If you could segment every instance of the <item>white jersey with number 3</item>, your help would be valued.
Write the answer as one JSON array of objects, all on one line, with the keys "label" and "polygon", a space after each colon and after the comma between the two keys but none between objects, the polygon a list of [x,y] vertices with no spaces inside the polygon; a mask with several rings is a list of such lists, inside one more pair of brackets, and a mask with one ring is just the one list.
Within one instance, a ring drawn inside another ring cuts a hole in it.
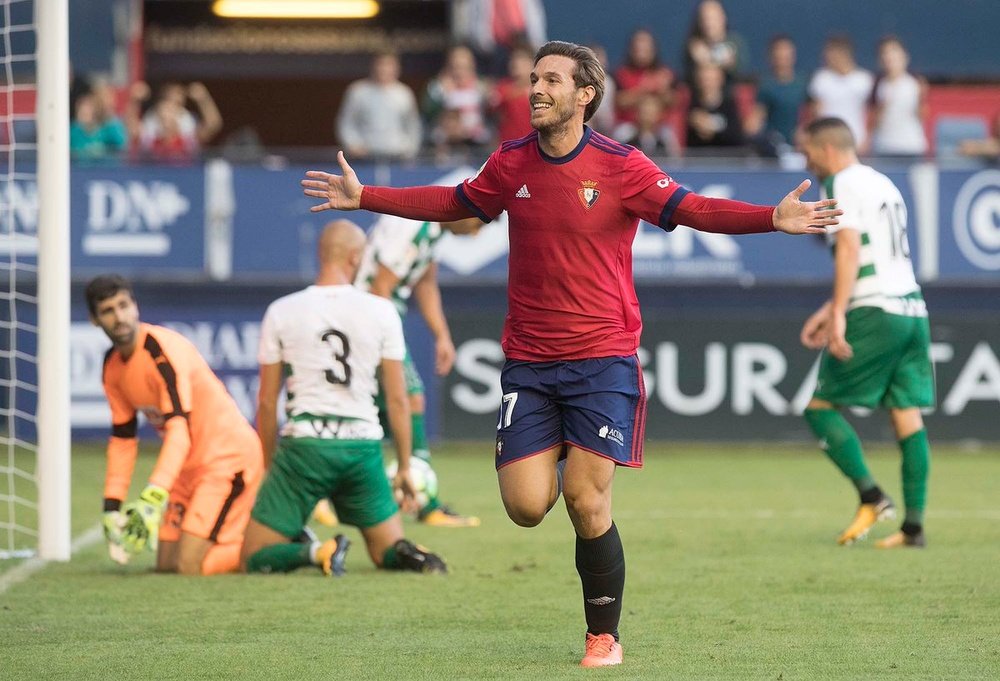
[{"label": "white jersey with number 3", "polygon": [[870,167],[855,163],[823,182],[823,198],[834,198],[843,213],[837,226],[828,228],[828,243],[835,243],[835,233],[842,229],[853,229],[859,232],[861,240],[857,278],[849,305],[851,309],[858,307],[879,307],[890,313],[912,316],[927,316],[923,301],[905,300],[921,290],[914,276],[907,234],[907,209],[898,189],[889,178]]},{"label": "white jersey with number 3", "polygon": [[374,400],[377,389],[376,372],[383,359],[402,361],[405,351],[401,320],[392,303],[349,285],[312,286],[274,301],[267,309],[262,324],[258,359],[261,364],[283,363],[285,369],[287,398],[285,411],[289,419],[282,434],[296,436],[312,436],[310,432],[300,432],[294,424],[340,418],[356,420],[348,432],[329,436],[353,439],[381,439],[382,433]]}]

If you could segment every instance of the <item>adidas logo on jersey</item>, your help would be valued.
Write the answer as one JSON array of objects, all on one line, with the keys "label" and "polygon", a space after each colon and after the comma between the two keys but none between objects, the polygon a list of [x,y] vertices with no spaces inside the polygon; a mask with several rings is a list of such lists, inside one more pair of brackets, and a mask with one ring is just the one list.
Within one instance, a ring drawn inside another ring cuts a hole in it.
[{"label": "adidas logo on jersey", "polygon": [[516,193],[515,196],[517,198],[531,198],[531,195],[525,183]]}]

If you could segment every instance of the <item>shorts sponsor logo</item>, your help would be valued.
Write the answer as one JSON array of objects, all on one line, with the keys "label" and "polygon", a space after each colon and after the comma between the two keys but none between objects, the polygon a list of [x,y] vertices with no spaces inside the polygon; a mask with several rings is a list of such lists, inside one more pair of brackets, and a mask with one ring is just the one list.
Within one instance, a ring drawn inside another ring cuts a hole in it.
[{"label": "shorts sponsor logo", "polygon": [[498,438],[496,442],[496,456],[501,456],[503,448],[503,440]]},{"label": "shorts sponsor logo", "polygon": [[598,432],[599,437],[611,440],[616,443],[623,446],[624,444],[624,437],[621,431],[612,427],[605,425],[600,428]]},{"label": "shorts sponsor logo", "polygon": [[585,600],[592,605],[601,606],[608,605],[615,602],[616,600],[615,598],[608,596],[603,596],[595,598],[589,598]]}]

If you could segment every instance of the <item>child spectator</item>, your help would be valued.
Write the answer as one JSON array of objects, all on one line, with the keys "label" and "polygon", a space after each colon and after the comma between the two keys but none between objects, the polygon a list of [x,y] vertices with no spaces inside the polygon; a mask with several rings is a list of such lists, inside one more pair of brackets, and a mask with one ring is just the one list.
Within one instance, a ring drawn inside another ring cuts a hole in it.
[{"label": "child spectator", "polygon": [[725,74],[721,67],[710,63],[705,63],[698,66],[696,70],[690,111],[688,115],[687,148],[740,147],[744,141],[742,124],[736,104],[730,91],[726,89]]},{"label": "child spectator", "polygon": [[[464,145],[483,145],[490,140],[490,132],[485,122],[485,112],[488,95],[487,86],[477,73],[474,55],[468,47],[459,44],[448,51],[444,68],[439,75],[428,84],[423,105],[424,113],[430,125],[432,139],[439,143],[445,140]],[[456,113],[459,120],[454,120]]]},{"label": "child spectator", "polygon": [[[655,39],[650,30],[641,28],[634,31],[630,39],[625,62],[614,74],[617,89],[616,100],[616,115],[618,124],[635,123],[639,101],[645,97],[652,96],[658,99],[666,122],[668,112],[674,103],[674,73],[661,63]],[[615,131],[615,137],[620,138],[622,130]]]},{"label": "child spectator", "polygon": [[636,111],[636,122],[624,124],[620,141],[640,149],[648,156],[669,156],[674,157],[678,155],[678,145],[672,128],[662,122],[662,106],[659,99],[653,95],[646,95],[639,101]]}]

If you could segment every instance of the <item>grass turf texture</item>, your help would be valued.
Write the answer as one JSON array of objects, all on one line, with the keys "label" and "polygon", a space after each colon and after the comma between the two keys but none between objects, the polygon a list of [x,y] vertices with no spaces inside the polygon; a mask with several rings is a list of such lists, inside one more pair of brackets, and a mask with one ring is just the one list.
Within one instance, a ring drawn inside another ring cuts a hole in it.
[{"label": "grass turf texture", "polygon": [[[840,548],[833,541],[855,512],[855,493],[818,451],[805,447],[658,445],[649,447],[644,471],[621,471],[616,481],[615,515],[626,547],[628,572],[621,631],[626,664],[615,671],[578,670],[584,631],[579,582],[574,567],[572,529],[560,504],[538,529],[519,529],[506,519],[498,498],[489,444],[442,446],[434,453],[445,502],[484,519],[479,529],[441,529],[407,523],[408,535],[447,557],[452,573],[446,578],[374,571],[356,534],[345,578],[330,580],[311,569],[285,576],[231,576],[191,578],[150,574],[151,554],[124,568],[111,564],[102,543],[80,552],[70,564],[52,564],[0,596],[0,679],[72,678],[245,679],[572,679],[598,675],[634,679],[994,679],[1000,677],[1000,495],[1000,451],[934,450],[926,550],[879,551],[869,542]],[[104,460],[99,448],[78,446],[73,453],[74,534],[78,534],[98,521]],[[900,503],[897,452],[884,448],[871,451],[872,472]],[[896,522],[879,524],[874,539],[896,529]],[[153,459],[147,449],[138,469],[145,474]],[[18,562],[4,561],[0,573]]]}]

